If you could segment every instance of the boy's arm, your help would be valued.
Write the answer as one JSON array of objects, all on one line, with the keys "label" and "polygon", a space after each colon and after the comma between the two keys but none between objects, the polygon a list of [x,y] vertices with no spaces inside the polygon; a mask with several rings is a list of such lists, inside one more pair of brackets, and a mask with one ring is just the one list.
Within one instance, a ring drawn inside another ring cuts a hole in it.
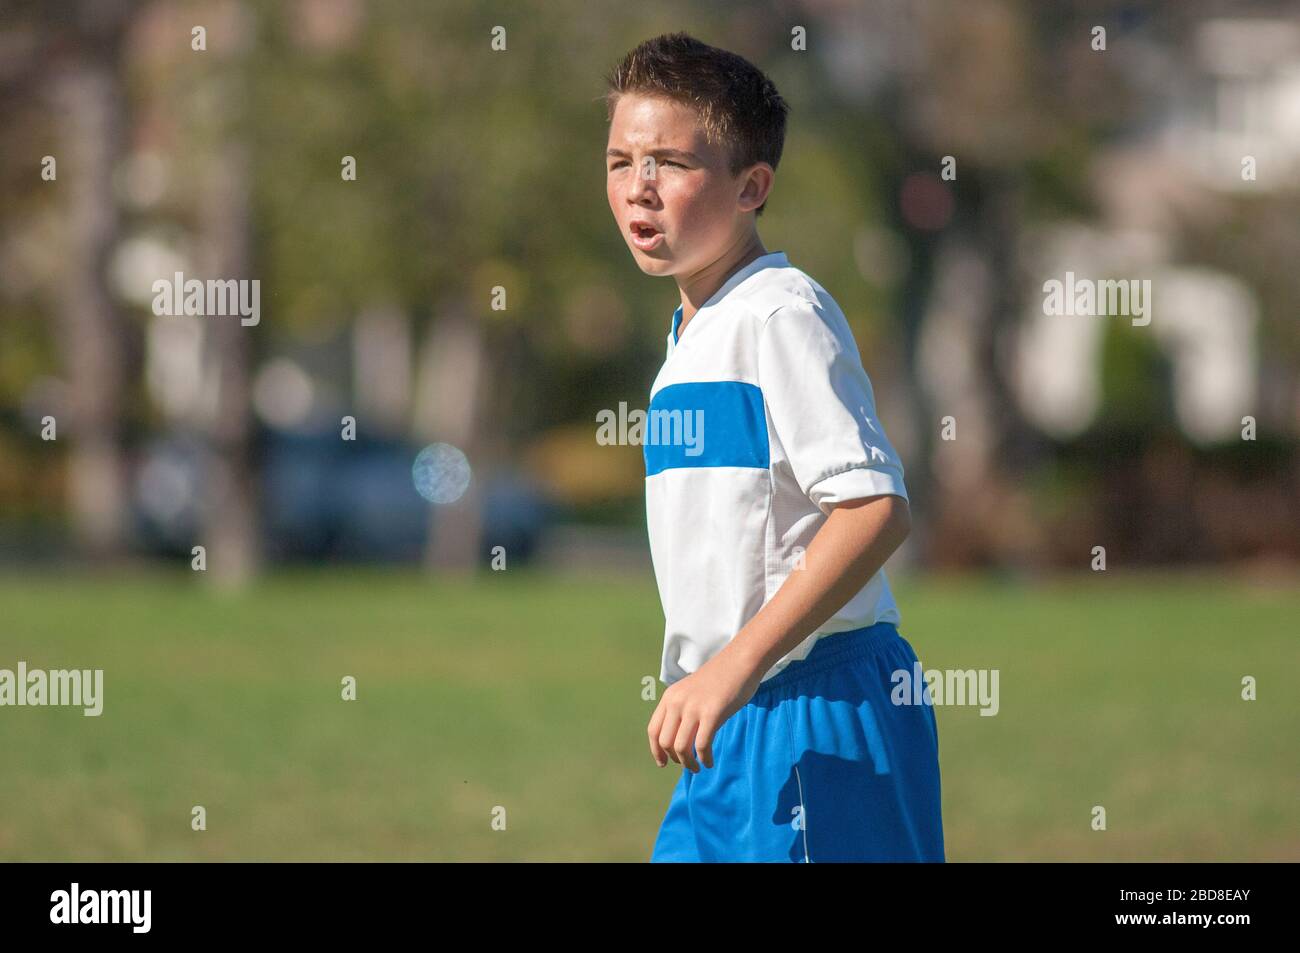
[{"label": "boy's arm", "polygon": [[910,511],[906,499],[893,495],[881,495],[837,503],[808,546],[803,569],[791,573],[776,593],[719,653],[692,674],[670,685],[663,695],[647,729],[652,754],[661,768],[669,758],[696,772],[700,771],[691,747],[708,768],[713,766],[711,744],[717,728],[751,699],[764,673],[848,602],[884,564],[910,532]]}]

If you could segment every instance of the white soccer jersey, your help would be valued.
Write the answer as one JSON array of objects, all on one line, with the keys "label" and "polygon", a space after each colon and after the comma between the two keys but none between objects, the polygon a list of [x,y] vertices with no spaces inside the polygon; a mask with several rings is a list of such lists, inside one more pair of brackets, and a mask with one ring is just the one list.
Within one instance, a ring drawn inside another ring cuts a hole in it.
[{"label": "white soccer jersey", "polygon": [[[842,310],[820,285],[776,251],[759,257],[735,273],[697,312],[678,341],[681,307],[674,312],[665,361],[654,382],[643,436],[649,545],[666,622],[660,679],[668,685],[690,674],[720,651],[779,589],[836,503],[885,493],[906,498],[902,465],[876,417],[872,388]],[[815,632],[775,663],[763,680],[808,655],[818,637],[886,621],[899,623],[899,613],[882,570]]]}]

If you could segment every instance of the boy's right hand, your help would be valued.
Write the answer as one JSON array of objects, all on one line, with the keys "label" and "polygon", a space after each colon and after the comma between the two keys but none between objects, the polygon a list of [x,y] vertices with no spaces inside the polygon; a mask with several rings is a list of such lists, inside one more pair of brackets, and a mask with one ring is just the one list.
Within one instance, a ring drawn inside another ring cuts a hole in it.
[{"label": "boy's right hand", "polygon": [[706,767],[713,768],[712,743],[717,729],[751,699],[758,687],[760,675],[736,653],[724,650],[694,672],[669,686],[664,692],[648,726],[648,737],[652,755],[661,768],[670,758],[697,774],[701,770],[696,755]]}]

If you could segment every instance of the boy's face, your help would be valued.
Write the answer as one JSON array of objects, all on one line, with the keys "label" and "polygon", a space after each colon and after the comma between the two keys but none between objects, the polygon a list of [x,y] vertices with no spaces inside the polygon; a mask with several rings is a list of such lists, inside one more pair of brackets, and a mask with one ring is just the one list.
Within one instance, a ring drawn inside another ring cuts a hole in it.
[{"label": "boy's face", "polygon": [[[745,174],[731,176],[724,147],[709,145],[692,108],[659,96],[624,94],[618,101],[611,121],[607,150],[607,194],[611,209],[635,260],[644,273],[658,276],[692,274],[714,263],[748,228],[745,216],[760,204],[759,188]],[[635,224],[643,223],[655,231],[644,238]]]}]

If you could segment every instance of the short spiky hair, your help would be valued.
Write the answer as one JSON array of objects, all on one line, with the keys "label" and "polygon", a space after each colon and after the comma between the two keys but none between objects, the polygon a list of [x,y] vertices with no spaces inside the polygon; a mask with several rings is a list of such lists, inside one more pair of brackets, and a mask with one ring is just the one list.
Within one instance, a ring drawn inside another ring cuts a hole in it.
[{"label": "short spiky hair", "polygon": [[[618,101],[624,93],[663,96],[693,108],[699,116],[708,142],[714,145],[725,145],[730,154],[730,172],[733,176],[756,162],[765,162],[776,168],[782,155],[788,106],[765,73],[737,54],[704,43],[682,32],[657,36],[636,46],[607,77],[606,116],[611,121]],[[755,212],[761,215],[766,201]]]}]

